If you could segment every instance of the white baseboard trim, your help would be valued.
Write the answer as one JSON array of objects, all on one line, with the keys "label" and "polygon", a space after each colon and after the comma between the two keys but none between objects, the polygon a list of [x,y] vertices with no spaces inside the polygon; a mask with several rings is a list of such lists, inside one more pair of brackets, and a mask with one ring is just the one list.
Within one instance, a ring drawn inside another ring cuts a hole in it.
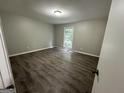
[{"label": "white baseboard trim", "polygon": [[89,53],[84,52],[75,50],[72,52],[77,52],[78,53],[87,55],[95,57],[100,57],[100,56]]},{"label": "white baseboard trim", "polygon": [[[97,55],[85,52],[74,50],[70,50],[73,52],[77,52],[78,53],[87,55],[95,57],[99,57],[101,56]],[[54,47],[62,48],[64,47],[56,46]]]},{"label": "white baseboard trim", "polygon": [[11,57],[12,57],[20,55],[26,54],[39,51],[47,49],[54,48],[54,46],[50,47],[49,47],[38,49],[29,51],[18,53],[10,55],[8,56]]},{"label": "white baseboard trim", "polygon": [[[49,47],[38,49],[30,51],[23,52],[10,55],[8,56],[11,57],[12,57],[20,55],[26,54],[39,51],[52,48],[56,47],[60,48],[64,48],[63,47],[53,46],[51,47]],[[96,55],[84,52],[75,50],[71,50],[74,52],[77,52],[78,53],[87,55],[96,57],[100,57],[97,55]]]}]

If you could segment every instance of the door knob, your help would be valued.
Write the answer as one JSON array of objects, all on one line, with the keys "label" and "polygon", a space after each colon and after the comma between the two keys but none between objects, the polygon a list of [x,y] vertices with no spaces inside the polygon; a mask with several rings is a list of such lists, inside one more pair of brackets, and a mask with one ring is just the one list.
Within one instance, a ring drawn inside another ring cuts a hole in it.
[{"label": "door knob", "polygon": [[92,71],[92,73],[97,75],[98,77],[99,75],[99,70],[97,69],[96,71]]}]

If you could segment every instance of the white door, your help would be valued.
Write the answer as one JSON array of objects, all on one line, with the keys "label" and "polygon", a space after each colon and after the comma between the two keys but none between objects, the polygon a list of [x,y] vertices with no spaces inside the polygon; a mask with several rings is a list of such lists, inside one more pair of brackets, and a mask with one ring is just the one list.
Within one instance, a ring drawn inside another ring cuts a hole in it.
[{"label": "white door", "polygon": [[7,55],[7,51],[6,50],[4,41],[2,31],[1,24],[1,20],[0,23],[0,89],[4,89],[10,85],[14,83],[13,80],[10,66],[9,61]]},{"label": "white door", "polygon": [[93,87],[92,93],[124,93],[124,0],[112,0],[112,3],[107,26],[104,39],[101,53],[98,67],[99,71],[99,81],[98,81],[96,76]]}]

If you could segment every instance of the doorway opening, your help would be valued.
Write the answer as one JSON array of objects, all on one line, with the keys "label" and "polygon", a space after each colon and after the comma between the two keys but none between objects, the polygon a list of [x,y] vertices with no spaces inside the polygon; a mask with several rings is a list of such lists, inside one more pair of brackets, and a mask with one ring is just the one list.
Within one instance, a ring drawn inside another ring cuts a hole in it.
[{"label": "doorway opening", "polygon": [[63,44],[64,48],[68,49],[72,49],[73,41],[73,27],[64,27],[64,46]]}]

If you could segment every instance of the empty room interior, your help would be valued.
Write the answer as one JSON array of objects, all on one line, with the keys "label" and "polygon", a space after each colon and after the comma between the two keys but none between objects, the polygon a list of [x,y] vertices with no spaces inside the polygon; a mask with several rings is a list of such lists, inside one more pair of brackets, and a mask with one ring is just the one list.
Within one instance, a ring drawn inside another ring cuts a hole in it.
[{"label": "empty room interior", "polygon": [[[122,14],[117,12],[119,8],[113,6],[122,2],[124,6],[123,0],[113,0],[113,4],[111,8],[111,4],[112,0],[0,0],[0,33],[1,43],[4,48],[4,57],[1,51],[0,66],[0,93],[100,93],[100,88],[102,93],[116,93],[111,91],[109,84],[105,83],[101,83],[99,76],[100,74],[98,68],[99,58],[101,62],[106,57],[106,61],[108,61],[105,53],[109,55],[114,54],[115,51],[106,53],[108,46],[109,47],[114,50],[114,48],[109,44],[108,44],[110,40],[117,41],[114,39],[109,39],[106,37],[110,35],[108,30],[113,30],[117,26],[116,23],[118,20],[114,20],[116,24],[110,25],[113,19],[117,19],[117,14]],[[98,90],[94,84],[96,81],[100,82]],[[103,80],[108,80],[109,74],[106,74],[106,78],[104,75]],[[103,69],[100,64],[101,74],[103,70],[104,71],[104,67],[107,63],[105,65],[101,63],[103,65]],[[2,63],[1,59],[5,57],[6,64]],[[97,92],[93,92],[96,88]],[[113,29],[109,28],[113,26]],[[103,40],[105,42],[103,45]],[[102,48],[102,53],[100,52]],[[117,93],[122,93],[121,91]],[[105,33],[107,33],[105,37]],[[105,86],[108,85],[109,87]]]}]

